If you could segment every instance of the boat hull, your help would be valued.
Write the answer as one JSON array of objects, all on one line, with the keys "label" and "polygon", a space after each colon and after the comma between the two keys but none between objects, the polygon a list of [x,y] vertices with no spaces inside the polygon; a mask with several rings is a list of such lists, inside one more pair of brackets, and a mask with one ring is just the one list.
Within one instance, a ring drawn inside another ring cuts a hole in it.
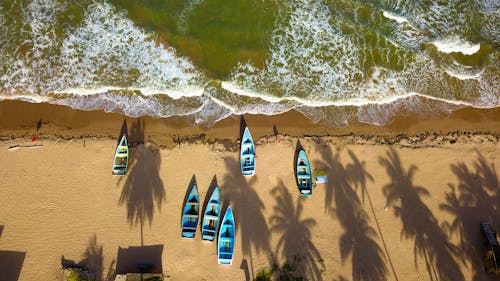
[{"label": "boat hull", "polygon": [[247,126],[242,137],[240,152],[240,161],[242,174],[245,176],[253,176],[255,173],[255,163],[256,165],[255,156],[255,146],[251,135]]},{"label": "boat hull", "polygon": [[307,156],[304,150],[300,150],[298,154],[297,160],[296,173],[297,182],[301,196],[307,197],[312,195],[312,177],[310,164],[307,158]]},{"label": "boat hull", "polygon": [[234,217],[230,206],[228,208],[221,223],[221,228],[219,232],[218,241],[218,264],[222,264],[231,265],[233,260],[234,252],[234,245],[236,232],[235,231],[235,224]]},{"label": "boat hull", "polygon": [[208,203],[205,209],[201,231],[202,233],[202,239],[208,241],[214,241],[215,237],[216,237],[219,224],[220,210],[220,192],[218,187],[215,187],[211,195]]},{"label": "boat hull", "polygon": [[122,137],[119,144],[116,149],[114,159],[113,161],[112,172],[113,175],[122,176],[126,174],[128,166],[129,151],[126,136],[122,136]]},{"label": "boat hull", "polygon": [[198,222],[199,208],[199,200],[198,189],[195,184],[191,186],[190,192],[186,200],[183,209],[183,214],[181,222],[181,226],[182,232],[181,236],[185,238],[194,238],[196,231]]}]

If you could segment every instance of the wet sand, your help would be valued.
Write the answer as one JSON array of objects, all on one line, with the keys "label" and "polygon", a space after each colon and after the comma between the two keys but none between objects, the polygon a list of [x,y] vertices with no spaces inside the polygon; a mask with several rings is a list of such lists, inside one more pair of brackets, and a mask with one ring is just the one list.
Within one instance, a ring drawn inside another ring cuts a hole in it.
[{"label": "wet sand", "polygon": [[[488,109],[482,109],[464,108],[453,112],[449,117],[438,119],[421,119],[410,117],[398,117],[391,124],[384,126],[376,126],[365,124],[351,124],[344,128],[334,128],[318,124],[314,124],[300,113],[295,111],[273,116],[257,115],[245,115],[245,121],[252,130],[252,134],[255,139],[272,136],[279,134],[297,137],[308,136],[351,136],[354,142],[393,143],[407,140],[412,143],[411,136],[417,136],[421,139],[436,135],[448,135],[452,136],[476,134],[491,135],[498,138],[500,134],[500,108]],[[125,120],[129,123],[137,121],[138,118],[126,118],[120,114],[97,111],[86,111],[76,110],[63,106],[47,104],[35,104],[19,101],[1,101],[0,106],[0,137],[8,138],[21,137],[31,137],[37,132],[37,125],[40,121],[41,126],[38,132],[41,137],[66,139],[91,137],[118,138],[122,126]],[[233,116],[216,123],[213,127],[193,126],[191,119],[178,117],[162,118],[142,117],[140,122],[144,122],[145,140],[156,144],[160,147],[171,148],[181,142],[191,142],[198,141],[211,143],[217,141],[235,143],[239,139],[240,121],[239,116]],[[131,143],[139,141],[132,136]]]},{"label": "wet sand", "polygon": [[[444,120],[397,120],[390,126],[374,127],[361,124],[339,130],[312,124],[295,112],[269,118],[264,116],[245,116],[257,143],[256,177],[244,178],[239,171],[238,139],[240,128],[240,118],[227,119],[210,129],[191,127],[179,119],[125,118],[117,114],[78,111],[51,105],[35,105],[19,102],[0,102],[0,118],[0,269],[5,268],[10,280],[59,280],[63,278],[62,264],[80,264],[90,268],[99,280],[107,280],[117,272],[128,270],[142,256],[150,257],[156,271],[162,272],[168,280],[252,280],[259,270],[288,262],[292,272],[311,280],[494,280],[484,273],[482,259],[485,249],[479,226],[480,221],[487,220],[500,227],[499,144],[499,110],[463,110]],[[202,241],[198,230],[195,239],[182,239],[180,225],[182,202],[193,174],[197,181],[202,202],[215,175],[225,205],[230,204],[235,213],[237,229],[235,257],[231,266],[217,265],[216,244]],[[327,170],[329,182],[315,187],[311,198],[299,197],[293,173],[293,162],[298,140],[306,151],[313,168]],[[112,159],[121,129],[126,131],[132,143],[129,171],[125,177],[111,176]],[[41,118],[40,139],[35,142],[43,147],[8,150],[12,145],[29,145]],[[273,125],[277,128],[281,142],[274,136]]]}]

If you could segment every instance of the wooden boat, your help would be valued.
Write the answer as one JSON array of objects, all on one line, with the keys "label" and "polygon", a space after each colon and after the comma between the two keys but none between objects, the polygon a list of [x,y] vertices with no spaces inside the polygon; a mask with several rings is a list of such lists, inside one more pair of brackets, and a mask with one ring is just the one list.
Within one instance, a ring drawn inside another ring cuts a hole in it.
[{"label": "wooden boat", "polygon": [[234,217],[232,212],[231,207],[228,207],[224,216],[219,233],[218,242],[218,264],[232,264],[233,255],[234,253],[235,231],[235,226]]},{"label": "wooden boat", "polygon": [[190,238],[194,238],[197,227],[199,210],[199,198],[197,185],[194,184],[191,186],[191,190],[187,198],[183,209],[182,224],[181,226],[182,230],[182,237]]},{"label": "wooden boat", "polygon": [[128,144],[127,141],[126,136],[122,136],[122,137],[118,146],[117,146],[114,158],[112,170],[112,174],[115,175],[125,175],[127,171],[129,154]]},{"label": "wooden boat", "polygon": [[300,192],[302,196],[312,196],[312,177],[310,165],[305,152],[302,148],[299,152],[297,160],[297,168],[296,173],[298,185]]},{"label": "wooden boat", "polygon": [[241,169],[244,176],[251,176],[255,174],[255,148],[253,140],[248,127],[246,127],[244,133],[242,137],[240,152]]},{"label": "wooden boat", "polygon": [[205,209],[202,225],[202,239],[204,240],[213,241],[216,236],[218,228],[219,223],[220,211],[220,193],[218,187],[215,187],[211,195],[208,203]]}]

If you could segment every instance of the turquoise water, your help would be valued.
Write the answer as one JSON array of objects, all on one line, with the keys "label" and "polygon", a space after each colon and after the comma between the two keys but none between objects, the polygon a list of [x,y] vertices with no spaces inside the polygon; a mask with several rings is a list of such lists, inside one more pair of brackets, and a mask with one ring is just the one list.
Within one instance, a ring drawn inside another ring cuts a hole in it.
[{"label": "turquoise water", "polygon": [[314,121],[336,126],[346,126],[352,120],[382,125],[390,122],[397,115],[412,115],[424,118],[444,115],[463,106],[484,107],[498,107],[500,103],[499,83],[500,79],[500,1],[411,1],[380,0],[376,1],[326,0],[251,1],[243,0],[144,0],[140,1],[118,0],[99,1],[55,0],[18,0],[0,2],[0,99],[14,99],[61,104],[80,109],[101,109],[133,116],[190,116],[196,124],[210,125],[232,114],[278,114],[295,108]]}]

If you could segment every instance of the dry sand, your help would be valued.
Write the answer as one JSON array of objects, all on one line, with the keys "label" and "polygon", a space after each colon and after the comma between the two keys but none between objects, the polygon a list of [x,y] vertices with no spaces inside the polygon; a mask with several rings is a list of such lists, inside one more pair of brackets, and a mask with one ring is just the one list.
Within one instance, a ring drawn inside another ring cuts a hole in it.
[{"label": "dry sand", "polygon": [[[431,126],[416,122],[402,130],[383,126],[380,134],[371,134],[372,126],[358,134],[341,136],[293,137],[302,128],[292,126],[285,115],[264,122],[257,117],[246,118],[250,127],[256,126],[257,158],[256,176],[248,178],[241,177],[237,142],[239,120],[230,120],[211,129],[155,124],[161,119],[128,119],[127,132],[137,145],[131,148],[131,160],[127,177],[111,176],[111,164],[123,116],[70,110],[53,120],[46,116],[38,143],[44,147],[7,151],[11,145],[30,144],[36,122],[44,110],[43,105],[36,114],[31,113],[17,122],[26,124],[15,129],[3,118],[0,134],[4,138],[0,145],[0,280],[62,280],[61,262],[83,264],[91,268],[102,281],[146,254],[169,280],[252,280],[260,269],[287,261],[308,280],[451,280],[488,280],[493,278],[484,273],[482,259],[485,248],[478,223],[485,219],[500,227],[499,147],[496,112],[472,112],[482,117],[439,121]],[[201,201],[205,201],[208,188],[215,175],[225,203],[234,209],[237,228],[236,250],[232,266],[217,265],[216,244],[201,240],[199,230],[194,240],[181,238],[180,221],[183,199],[193,174],[197,179]],[[298,139],[307,152],[313,168],[324,168],[328,171],[329,183],[316,186],[312,198],[299,197],[293,173],[293,161]],[[286,135],[281,143],[277,143],[268,124],[279,123]],[[184,142],[176,143],[171,131],[162,139],[161,126],[177,129]],[[448,121],[464,130],[452,133],[442,131]],[[324,127],[301,124],[307,132],[320,132]],[[465,131],[474,124],[481,129]],[[12,103],[14,108],[23,103]]]}]

